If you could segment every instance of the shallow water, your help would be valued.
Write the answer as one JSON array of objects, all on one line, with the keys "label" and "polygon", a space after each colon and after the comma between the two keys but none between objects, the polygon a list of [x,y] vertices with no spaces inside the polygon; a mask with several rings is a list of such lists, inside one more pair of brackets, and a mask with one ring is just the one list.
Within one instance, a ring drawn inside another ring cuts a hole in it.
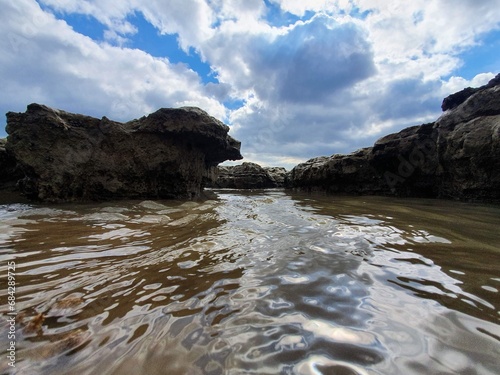
[{"label": "shallow water", "polygon": [[16,368],[11,372],[3,354],[0,360],[0,373],[31,374],[455,374],[500,374],[500,207],[431,200],[402,200],[372,197],[315,197],[270,190],[265,192],[216,191],[216,198],[205,202],[133,201],[86,205],[62,205],[47,207],[25,204],[0,206],[1,322],[0,342],[7,343],[7,261],[16,262]]}]

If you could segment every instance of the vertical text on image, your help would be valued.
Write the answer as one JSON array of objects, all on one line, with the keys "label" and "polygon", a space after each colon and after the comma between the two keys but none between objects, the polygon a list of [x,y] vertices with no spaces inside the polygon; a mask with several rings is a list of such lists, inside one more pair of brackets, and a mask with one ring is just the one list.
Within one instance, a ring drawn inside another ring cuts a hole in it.
[{"label": "vertical text on image", "polygon": [[15,367],[16,359],[16,317],[17,313],[16,308],[16,282],[15,278],[16,264],[14,261],[9,261],[7,265],[7,281],[8,289],[7,293],[8,297],[7,298],[9,307],[7,315],[10,317],[7,320],[8,324],[7,339],[8,346],[7,353],[8,365],[11,367]]}]

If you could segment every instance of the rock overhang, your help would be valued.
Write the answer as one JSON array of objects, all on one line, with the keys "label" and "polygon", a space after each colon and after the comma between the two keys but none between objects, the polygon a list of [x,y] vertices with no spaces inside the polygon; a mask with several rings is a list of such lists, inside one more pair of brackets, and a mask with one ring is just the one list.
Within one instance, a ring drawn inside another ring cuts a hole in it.
[{"label": "rock overhang", "polygon": [[133,197],[168,198],[191,198],[200,196],[206,180],[211,178],[213,167],[226,160],[242,160],[240,151],[241,143],[228,135],[229,127],[199,108],[194,107],[162,108],[147,116],[123,123],[110,120],[106,117],[98,118],[68,112],[32,102],[24,113],[7,112],[7,149],[14,156],[25,176],[18,182],[22,192],[34,199],[54,201],[125,198]]}]

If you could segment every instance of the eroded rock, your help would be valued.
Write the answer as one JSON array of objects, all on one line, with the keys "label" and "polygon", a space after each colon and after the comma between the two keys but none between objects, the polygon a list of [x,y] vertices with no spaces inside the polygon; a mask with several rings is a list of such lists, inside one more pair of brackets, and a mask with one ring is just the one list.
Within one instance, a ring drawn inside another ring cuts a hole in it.
[{"label": "eroded rock", "polygon": [[262,167],[255,163],[245,162],[240,165],[232,166],[220,166],[218,169],[218,177],[212,185],[214,187],[221,188],[244,189],[259,189],[283,187],[286,173],[287,173],[285,168],[277,167]]},{"label": "eroded rock", "polygon": [[215,167],[222,161],[241,159],[240,143],[228,135],[229,127],[198,108],[186,107],[175,109],[161,109],[145,117],[125,123],[114,122],[104,117],[100,119],[53,109],[39,104],[30,104],[25,113],[7,113],[7,130],[9,134],[6,149],[15,159],[24,176],[18,183],[20,190],[30,198],[45,201],[99,200],[125,198],[177,198],[190,199],[200,197],[205,182],[211,179]]},{"label": "eroded rock", "polygon": [[329,157],[318,157],[298,165],[290,172],[287,187],[302,190],[318,190],[333,193],[391,195],[414,197],[431,197],[483,201],[500,201],[500,74],[486,85],[478,89],[454,97],[455,105],[448,104],[447,111],[436,122],[407,128],[397,133],[388,135],[376,141],[373,147],[362,149],[348,155],[333,155]]}]

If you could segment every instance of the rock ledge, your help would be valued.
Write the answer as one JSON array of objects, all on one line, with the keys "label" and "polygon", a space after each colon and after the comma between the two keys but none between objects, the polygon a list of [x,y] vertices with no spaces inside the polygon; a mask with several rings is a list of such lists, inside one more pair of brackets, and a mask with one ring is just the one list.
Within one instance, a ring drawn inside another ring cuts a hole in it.
[{"label": "rock ledge", "polygon": [[240,165],[230,166],[218,166],[218,177],[211,185],[212,187],[217,188],[246,189],[255,189],[280,188],[284,186],[285,176],[287,172],[285,168],[279,167],[263,167],[255,163],[245,162]]},{"label": "rock ledge", "polygon": [[288,177],[287,187],[299,190],[311,191],[316,190],[332,193],[386,195],[410,197],[425,197],[480,201],[500,202],[500,74],[484,86],[477,89],[466,89],[445,99],[443,109],[447,111],[435,122],[407,128],[397,133],[388,135],[375,142],[374,146],[359,150],[348,155],[336,155],[314,158],[293,168]]},{"label": "rock ledge", "polygon": [[25,113],[7,113],[7,134],[6,151],[15,159],[24,177],[17,182],[21,192],[32,199],[47,201],[73,201],[130,198],[174,198],[191,199],[200,197],[205,183],[213,177],[216,166],[224,160],[241,160],[240,143],[228,135],[229,127],[198,108],[186,107],[175,109],[163,108],[145,117],[125,123],[112,121],[105,117],[100,119],[50,108],[39,104],[30,104]]}]

